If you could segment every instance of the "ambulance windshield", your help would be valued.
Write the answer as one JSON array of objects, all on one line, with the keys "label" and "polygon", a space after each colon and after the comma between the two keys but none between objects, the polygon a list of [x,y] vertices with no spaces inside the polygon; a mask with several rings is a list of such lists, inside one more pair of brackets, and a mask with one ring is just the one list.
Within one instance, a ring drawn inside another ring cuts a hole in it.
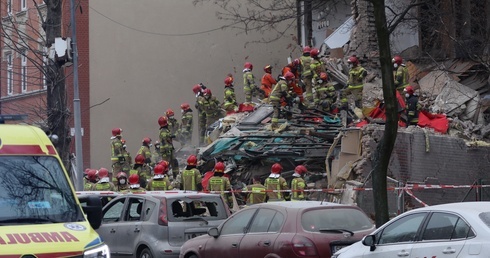
[{"label": "ambulance windshield", "polygon": [[0,225],[44,223],[54,223],[71,222],[83,220],[79,206],[76,203],[75,198],[61,166],[56,158],[47,156],[0,156]]}]

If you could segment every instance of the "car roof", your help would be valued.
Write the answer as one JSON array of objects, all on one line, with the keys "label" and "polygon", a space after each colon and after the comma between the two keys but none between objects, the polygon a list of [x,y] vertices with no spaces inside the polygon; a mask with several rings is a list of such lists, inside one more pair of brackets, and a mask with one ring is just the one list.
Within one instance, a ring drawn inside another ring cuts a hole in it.
[{"label": "car roof", "polygon": [[271,202],[253,205],[253,207],[261,207],[274,206],[278,206],[290,209],[303,209],[317,207],[353,207],[358,208],[357,206],[351,205],[334,203],[330,202],[312,201],[281,201],[279,202]]},{"label": "car roof", "polygon": [[132,193],[128,193],[122,194],[120,195],[128,196],[126,195],[137,196],[148,196],[157,197],[176,198],[186,197],[199,196],[203,197],[208,196],[215,196],[220,197],[220,194],[215,194],[198,192],[194,191],[146,191],[144,192]]},{"label": "car roof", "polygon": [[415,209],[409,212],[426,211],[451,211],[463,214],[468,213],[475,213],[490,212],[490,202],[461,202],[457,203],[452,203],[442,204],[424,207]]}]

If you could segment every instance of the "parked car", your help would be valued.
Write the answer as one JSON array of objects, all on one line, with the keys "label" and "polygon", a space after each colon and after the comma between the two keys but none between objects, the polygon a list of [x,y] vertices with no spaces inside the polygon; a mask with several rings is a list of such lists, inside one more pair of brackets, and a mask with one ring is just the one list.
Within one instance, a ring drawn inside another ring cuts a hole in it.
[{"label": "parked car", "polygon": [[335,258],[354,257],[433,257],[441,258],[448,257],[490,257],[490,206],[490,202],[464,202],[429,206],[409,211],[400,215],[386,223],[370,235],[366,236],[363,240],[337,252],[334,256]]},{"label": "parked car", "polygon": [[112,257],[139,257],[143,258],[162,257],[178,257],[181,245],[186,241],[197,236],[207,233],[208,229],[219,225],[231,214],[220,194],[208,194],[202,193],[173,191],[175,192],[150,192],[134,194],[122,194],[110,201],[103,209],[102,225],[97,231],[110,248]]},{"label": "parked car", "polygon": [[275,202],[253,205],[245,208],[234,214],[218,227],[212,228],[208,231],[208,235],[197,237],[188,241],[182,246],[180,258],[243,257],[247,258],[278,257],[284,258],[295,257],[330,257],[334,252],[359,240],[364,236],[371,233],[375,228],[372,222],[362,210],[355,206],[313,201],[294,201],[290,202]]}]

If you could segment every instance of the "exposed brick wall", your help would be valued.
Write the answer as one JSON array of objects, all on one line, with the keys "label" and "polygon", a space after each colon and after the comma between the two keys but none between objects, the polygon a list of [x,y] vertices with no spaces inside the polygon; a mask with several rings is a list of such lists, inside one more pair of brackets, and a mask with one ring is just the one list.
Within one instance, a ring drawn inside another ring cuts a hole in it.
[{"label": "exposed brick wall", "polygon": [[[468,147],[463,140],[445,135],[428,134],[429,146],[426,145],[426,136],[422,129],[417,129],[412,132],[403,132],[399,131],[389,167],[388,176],[402,182],[433,184],[460,185],[472,185],[477,179],[482,179],[490,184],[490,147]],[[461,202],[470,188],[457,189],[413,190],[414,195],[430,205],[451,202]],[[373,212],[373,206],[372,192],[366,191],[360,193],[358,202],[361,207],[369,212]],[[365,131],[373,136],[373,139],[362,148],[370,148],[374,151],[377,140],[381,138],[383,132],[380,128],[373,131]],[[396,210],[396,192],[388,192],[390,211],[392,215]],[[421,207],[419,203],[407,195],[404,196],[411,207]],[[369,160],[368,165],[363,168],[362,176],[367,177],[372,167]],[[483,199],[490,200],[489,190],[483,188]],[[475,200],[475,190],[465,200]],[[371,188],[371,180],[366,186]]]}]

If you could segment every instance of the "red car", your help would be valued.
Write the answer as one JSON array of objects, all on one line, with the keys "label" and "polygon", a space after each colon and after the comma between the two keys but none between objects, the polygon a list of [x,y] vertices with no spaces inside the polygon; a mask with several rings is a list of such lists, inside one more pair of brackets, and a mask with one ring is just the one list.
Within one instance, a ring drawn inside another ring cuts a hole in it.
[{"label": "red car", "polygon": [[324,202],[310,201],[293,201],[291,202],[274,202],[254,205],[244,208],[230,217],[218,227],[209,229],[208,234],[189,240],[181,247],[180,258],[209,258],[222,257],[245,258],[257,258],[264,257],[271,258],[316,257],[329,257],[338,250],[360,240],[366,235],[370,234],[375,228],[374,224],[362,210],[355,206]]}]

